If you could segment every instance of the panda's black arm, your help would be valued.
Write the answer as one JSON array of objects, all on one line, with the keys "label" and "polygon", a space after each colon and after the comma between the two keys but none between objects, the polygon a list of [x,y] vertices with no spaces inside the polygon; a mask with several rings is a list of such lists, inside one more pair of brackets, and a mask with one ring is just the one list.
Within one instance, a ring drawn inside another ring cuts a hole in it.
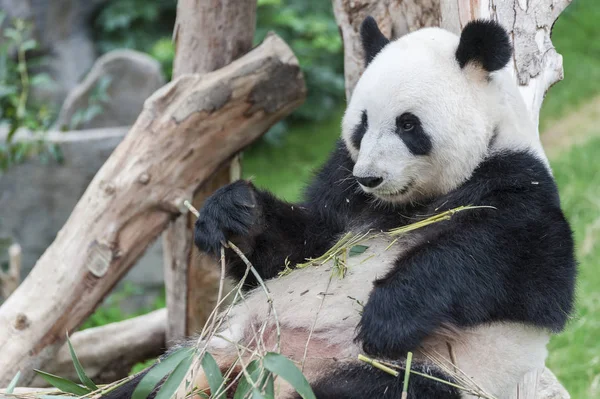
[{"label": "panda's black arm", "polygon": [[503,210],[481,210],[445,223],[435,236],[397,261],[395,267],[385,278],[378,280],[364,309],[357,336],[367,353],[387,357],[405,356],[408,351],[415,350],[425,337],[444,325],[467,327],[493,321],[516,321],[541,326],[555,331],[562,329],[572,308],[575,267],[571,231],[559,208],[553,207],[529,211],[522,203]]},{"label": "panda's black arm", "polygon": [[[293,204],[280,200],[267,191],[258,189],[246,181],[237,181],[218,190],[205,202],[195,228],[195,242],[200,250],[218,255],[222,242],[230,240],[240,247],[264,279],[272,278],[285,268],[286,264],[292,266],[303,261],[307,258],[321,255],[334,243],[336,238],[346,229],[348,221],[355,219],[357,214],[363,211],[368,203],[363,194],[356,190],[356,183],[351,174],[352,162],[342,143],[338,143],[336,148],[308,188],[305,201],[299,204]],[[230,274],[238,278],[242,277],[245,271],[245,264],[232,252],[227,250],[227,258]],[[251,275],[247,281],[251,284],[256,283]]]}]

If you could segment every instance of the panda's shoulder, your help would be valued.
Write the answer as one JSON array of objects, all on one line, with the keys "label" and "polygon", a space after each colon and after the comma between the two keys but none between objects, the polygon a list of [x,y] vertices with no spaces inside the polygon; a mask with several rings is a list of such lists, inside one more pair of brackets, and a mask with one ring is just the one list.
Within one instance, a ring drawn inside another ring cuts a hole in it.
[{"label": "panda's shoulder", "polygon": [[458,191],[465,191],[463,195],[473,191],[475,196],[479,195],[482,199],[498,197],[508,201],[507,205],[517,205],[527,202],[530,207],[553,207],[560,208],[560,203],[557,186],[549,169],[544,162],[534,152],[525,150],[514,151],[504,150],[487,157],[476,169],[471,177]]}]

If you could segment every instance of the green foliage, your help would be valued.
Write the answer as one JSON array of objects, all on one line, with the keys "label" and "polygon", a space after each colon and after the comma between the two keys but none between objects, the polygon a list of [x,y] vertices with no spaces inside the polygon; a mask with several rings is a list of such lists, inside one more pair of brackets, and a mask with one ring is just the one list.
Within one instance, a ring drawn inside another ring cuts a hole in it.
[{"label": "green foliage", "polygon": [[[58,147],[45,144],[44,139],[44,132],[50,125],[53,115],[48,106],[32,104],[30,100],[30,93],[33,88],[47,86],[52,82],[49,76],[43,73],[32,73],[31,64],[41,61],[30,55],[38,48],[38,43],[31,38],[31,25],[23,20],[17,18],[0,33],[5,39],[0,46],[0,126],[7,129],[8,133],[6,139],[0,142],[0,173],[12,165],[35,155],[42,155],[46,161],[48,154],[61,161],[61,155]],[[27,128],[36,134],[30,142],[13,142],[14,134],[21,128]],[[0,26],[5,20],[7,15],[0,10]]]},{"label": "green foliage", "polygon": [[316,399],[311,387],[305,377],[295,364],[288,358],[278,353],[268,352],[263,359],[263,366],[268,370],[282,378],[290,384],[300,395],[304,399]]},{"label": "green foliage", "polygon": [[[292,119],[319,121],[326,119],[344,99],[342,43],[330,2],[321,0],[258,0],[257,25],[254,43],[259,43],[269,31],[275,31],[290,45],[299,59],[308,86],[308,97],[304,105],[293,114]],[[103,52],[122,47],[137,49],[148,53],[160,62],[166,76],[171,77],[174,51],[171,39],[175,18],[176,0],[147,1],[143,0],[109,0],[95,20],[95,34],[99,48]],[[267,136],[268,140],[276,142],[287,132],[287,124],[279,123]]]},{"label": "green foliage", "polygon": [[77,396],[81,396],[86,395],[91,392],[89,389],[75,383],[67,379],[48,373],[38,370],[34,370],[37,374],[49,384],[63,392],[72,394]]},{"label": "green foliage", "polygon": [[596,138],[581,146],[575,147],[551,163],[560,190],[562,206],[574,232],[579,266],[576,313],[570,322],[565,332],[552,338],[549,348],[548,366],[554,371],[559,379],[565,386],[573,398],[595,398],[600,396],[600,389],[598,385],[600,378],[600,364],[599,360],[600,348],[600,320],[598,316],[600,312],[600,275],[597,270],[600,260],[600,164],[597,159],[600,152],[600,138]]},{"label": "green foliage", "polygon": [[13,378],[6,389],[5,393],[9,394],[13,393],[19,381],[21,376],[21,372],[19,370],[16,375]]},{"label": "green foliage", "polygon": [[273,30],[289,44],[298,58],[304,73],[308,89],[308,96],[306,102],[293,114],[294,118],[317,121],[325,120],[338,104],[342,103],[344,96],[343,61],[343,47],[338,27],[334,19],[331,2],[319,0],[262,0],[258,1],[257,27],[255,41],[259,42],[263,39],[267,32]]},{"label": "green foliage", "polygon": [[104,53],[119,48],[131,48],[149,53],[156,42],[164,38],[168,38],[172,36],[176,12],[176,0],[110,0],[103,6],[96,19],[94,32],[96,41],[100,51]]},{"label": "green foliage", "polygon": [[541,125],[542,131],[552,121],[564,116],[600,92],[600,41],[596,39],[600,36],[600,3],[596,0],[574,0],[560,16],[553,27],[552,34],[552,40],[558,52],[563,55],[564,79],[549,90],[541,111]]},{"label": "green foliage", "polygon": [[94,391],[98,389],[96,385],[87,375],[77,356],[72,344],[68,335],[67,336],[67,342],[70,353],[71,358],[77,374],[82,384],[84,384],[90,391]]},{"label": "green foliage", "polygon": [[211,391],[215,393],[211,396],[221,399],[223,396],[223,391],[224,379],[222,374],[216,361],[213,356],[209,353],[205,353],[202,359],[202,366]]}]

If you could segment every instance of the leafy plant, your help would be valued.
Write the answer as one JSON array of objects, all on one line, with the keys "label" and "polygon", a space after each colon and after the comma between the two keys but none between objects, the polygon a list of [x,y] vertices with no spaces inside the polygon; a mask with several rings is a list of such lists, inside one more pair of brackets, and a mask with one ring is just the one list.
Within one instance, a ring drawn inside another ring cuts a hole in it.
[{"label": "leafy plant", "polygon": [[72,116],[68,127],[72,130],[78,129],[81,125],[91,121],[97,116],[103,113],[105,104],[107,104],[110,100],[108,92],[113,79],[109,76],[102,76],[92,90],[89,96],[87,106],[76,111]]},{"label": "leafy plant", "polygon": [[[34,155],[43,155],[45,161],[48,154],[61,161],[61,155],[58,147],[44,143],[44,133],[48,128],[52,120],[53,115],[48,106],[33,104],[30,98],[32,88],[48,85],[52,82],[49,76],[44,73],[32,73],[31,63],[31,54],[38,48],[38,44],[31,36],[31,25],[22,19],[16,19],[0,33],[6,39],[0,46],[0,127],[6,129],[7,133],[5,139],[0,144],[0,172],[12,165]],[[19,128],[26,128],[33,132],[31,140],[15,142],[13,140],[15,134]],[[0,11],[0,26],[6,19],[6,14]]]}]

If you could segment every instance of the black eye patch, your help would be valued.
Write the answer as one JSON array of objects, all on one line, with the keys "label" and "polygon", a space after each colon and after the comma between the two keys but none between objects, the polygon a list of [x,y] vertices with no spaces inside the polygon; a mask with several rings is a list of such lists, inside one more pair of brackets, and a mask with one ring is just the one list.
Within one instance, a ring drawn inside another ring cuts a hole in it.
[{"label": "black eye patch", "polygon": [[366,132],[368,127],[368,123],[366,110],[362,110],[361,122],[355,127],[351,137],[351,141],[355,148],[360,149],[360,146],[362,139]]},{"label": "black eye patch", "polygon": [[430,137],[425,133],[418,117],[411,113],[405,113],[396,118],[396,132],[403,141],[409,150],[414,155],[428,155],[432,148],[432,143]]}]

